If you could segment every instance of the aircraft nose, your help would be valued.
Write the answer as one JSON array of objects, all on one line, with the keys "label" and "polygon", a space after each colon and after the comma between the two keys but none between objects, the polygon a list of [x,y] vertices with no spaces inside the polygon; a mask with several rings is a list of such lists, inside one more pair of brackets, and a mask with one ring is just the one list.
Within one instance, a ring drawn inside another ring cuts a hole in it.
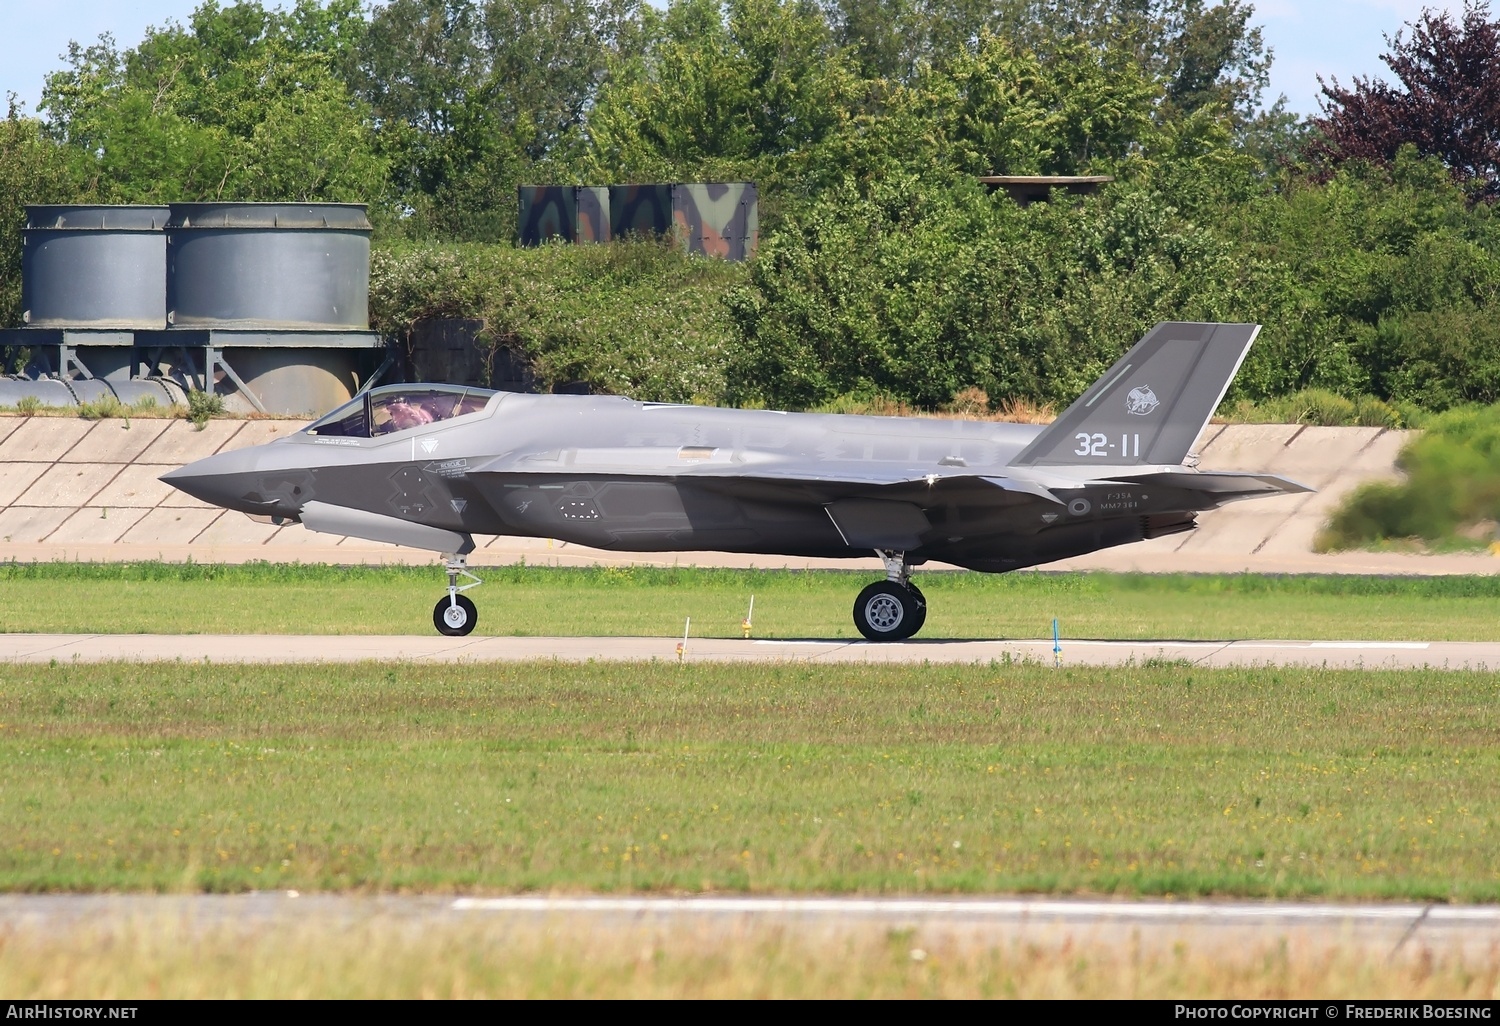
[{"label": "aircraft nose", "polygon": [[161,475],[161,480],[193,497],[216,506],[253,512],[265,512],[264,503],[247,503],[247,493],[251,492],[257,477],[257,458],[253,450],[246,449],[213,455]]}]

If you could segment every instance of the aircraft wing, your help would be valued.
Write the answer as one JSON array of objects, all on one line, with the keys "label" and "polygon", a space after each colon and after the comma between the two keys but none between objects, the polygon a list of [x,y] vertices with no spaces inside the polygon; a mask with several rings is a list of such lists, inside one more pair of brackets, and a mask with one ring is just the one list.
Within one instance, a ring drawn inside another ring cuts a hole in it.
[{"label": "aircraft wing", "polygon": [[862,460],[826,460],[758,453],[682,458],[679,449],[657,451],[649,446],[614,450],[580,450],[499,456],[469,469],[470,476],[491,474],[665,478],[735,494],[827,501],[865,496],[891,498],[899,491],[901,498],[911,502],[940,491],[945,498],[955,490],[984,489],[1010,494],[1014,503],[1035,501],[1058,505],[1062,502],[1046,486],[1025,478],[978,474],[967,468],[954,466],[919,467]]},{"label": "aircraft wing", "polygon": [[[1060,510],[1064,502],[1043,485],[1029,479],[979,474],[959,466],[913,467],[894,462],[817,459],[776,454],[741,452],[720,457],[721,450],[654,450],[642,447],[598,453],[584,450],[498,457],[469,470],[469,476],[496,475],[665,479],[714,491],[740,500],[821,504],[849,547],[903,551],[916,548],[933,526],[924,510],[950,503],[1011,510],[1029,505],[1048,510]],[[688,461],[679,460],[680,451],[694,454]]]}]

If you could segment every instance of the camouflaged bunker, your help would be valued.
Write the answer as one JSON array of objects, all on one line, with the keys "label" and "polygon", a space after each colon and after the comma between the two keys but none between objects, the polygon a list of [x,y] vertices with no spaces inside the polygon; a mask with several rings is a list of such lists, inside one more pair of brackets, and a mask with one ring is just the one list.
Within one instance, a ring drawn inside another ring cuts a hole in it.
[{"label": "camouflaged bunker", "polygon": [[[740,262],[753,256],[758,243],[758,191],[754,182],[729,183],[663,183],[612,185],[607,187],[523,186],[520,190],[520,244],[537,246],[554,237],[571,242],[604,241],[636,235],[674,235],[686,251]],[[604,231],[598,231],[596,217],[603,217]]]},{"label": "camouflaged bunker", "polygon": [[737,261],[752,257],[758,243],[758,191],[754,182],[615,185],[609,188],[611,231],[616,239],[632,233],[675,234],[687,251]]},{"label": "camouflaged bunker", "polygon": [[570,243],[593,242],[608,242],[611,236],[609,189],[601,187],[547,185],[521,185],[518,189],[520,244],[535,247],[555,238]]}]

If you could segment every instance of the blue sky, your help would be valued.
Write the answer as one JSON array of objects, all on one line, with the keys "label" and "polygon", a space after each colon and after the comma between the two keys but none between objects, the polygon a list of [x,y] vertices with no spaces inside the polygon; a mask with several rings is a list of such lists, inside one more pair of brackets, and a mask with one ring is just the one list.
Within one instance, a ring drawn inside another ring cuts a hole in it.
[{"label": "blue sky", "polygon": [[[1255,17],[1275,55],[1268,100],[1284,92],[1293,111],[1302,114],[1317,112],[1317,75],[1336,76],[1346,85],[1355,75],[1389,77],[1378,57],[1385,47],[1384,35],[1396,33],[1404,23],[1417,17],[1424,6],[1461,11],[1460,0],[1302,0],[1258,0]],[[139,43],[148,25],[161,25],[170,20],[185,21],[200,0],[0,0],[0,94],[13,91],[33,114],[47,73],[62,66],[61,56],[70,41],[90,42],[109,31],[124,48]]]}]

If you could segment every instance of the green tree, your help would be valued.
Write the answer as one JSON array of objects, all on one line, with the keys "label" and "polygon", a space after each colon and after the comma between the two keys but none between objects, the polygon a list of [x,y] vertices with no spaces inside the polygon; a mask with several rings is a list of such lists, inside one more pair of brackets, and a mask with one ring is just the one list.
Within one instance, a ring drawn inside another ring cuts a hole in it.
[{"label": "green tree", "polygon": [[255,1],[224,8],[209,0],[195,11],[188,25],[151,29],[139,46],[122,52],[108,35],[89,46],[70,44],[67,68],[50,76],[40,105],[51,136],[67,144],[78,174],[93,185],[101,199],[113,202],[156,202],[197,199],[380,201],[385,191],[385,163],[375,151],[367,110],[351,96],[334,69],[347,56],[363,28],[356,0],[335,0],[326,6],[302,0],[290,11],[268,11]]},{"label": "green tree", "polygon": [[1167,113],[1184,113],[1215,103],[1247,121],[1259,106],[1271,60],[1260,29],[1250,23],[1254,7],[1246,0],[1213,3],[1208,0],[820,0],[837,44],[851,48],[865,76],[911,83],[925,67],[940,68],[986,34],[1007,39],[1018,48],[1060,61],[1069,59],[1079,45],[1108,50],[1130,48],[1145,75],[1159,80]]},{"label": "green tree", "polygon": [[587,122],[588,151],[581,166],[585,174],[608,180],[678,180],[753,177],[773,187],[796,177],[796,168],[817,145],[844,127],[861,98],[861,81],[846,54],[836,46],[818,8],[800,0],[679,0],[647,23],[650,41],[642,52],[617,59]]},{"label": "green tree", "polygon": [[990,196],[967,174],[929,172],[842,183],[795,213],[763,244],[749,287],[735,294],[731,304],[742,339],[726,377],[735,400],[805,408],[848,396],[884,395],[932,409],[962,390],[978,386],[995,401],[1022,399],[1059,404],[1069,402],[1153,323],[1171,319],[1243,319],[1256,297],[1253,276],[1238,265],[1231,241],[1189,219],[1161,192],[1140,184],[1080,203],[1060,202],[1020,208],[999,194]]},{"label": "green tree", "polygon": [[[358,94],[370,104],[378,124],[381,151],[390,158],[395,188],[415,214],[413,230],[458,239],[509,240],[515,232],[515,187],[540,163],[562,163],[575,146],[613,55],[639,47],[640,0],[395,0],[375,10],[351,79]],[[559,173],[550,167],[543,177]]]},{"label": "green tree", "polygon": [[929,92],[930,116],[940,123],[954,148],[957,165],[974,174],[1076,174],[1113,168],[1151,127],[1152,105],[1160,93],[1128,53],[1077,42],[1059,43],[1051,61],[1015,48],[1009,41],[984,33],[970,52],[966,49],[940,71],[926,73],[920,85]]},{"label": "green tree", "polygon": [[1267,83],[1273,54],[1266,48],[1261,28],[1249,25],[1254,8],[1247,0],[1228,0],[1211,4],[1203,0],[1178,0],[1160,5],[1157,16],[1163,27],[1153,59],[1167,82],[1164,98],[1174,111],[1189,112],[1211,105],[1220,106],[1243,124],[1254,118]]}]

